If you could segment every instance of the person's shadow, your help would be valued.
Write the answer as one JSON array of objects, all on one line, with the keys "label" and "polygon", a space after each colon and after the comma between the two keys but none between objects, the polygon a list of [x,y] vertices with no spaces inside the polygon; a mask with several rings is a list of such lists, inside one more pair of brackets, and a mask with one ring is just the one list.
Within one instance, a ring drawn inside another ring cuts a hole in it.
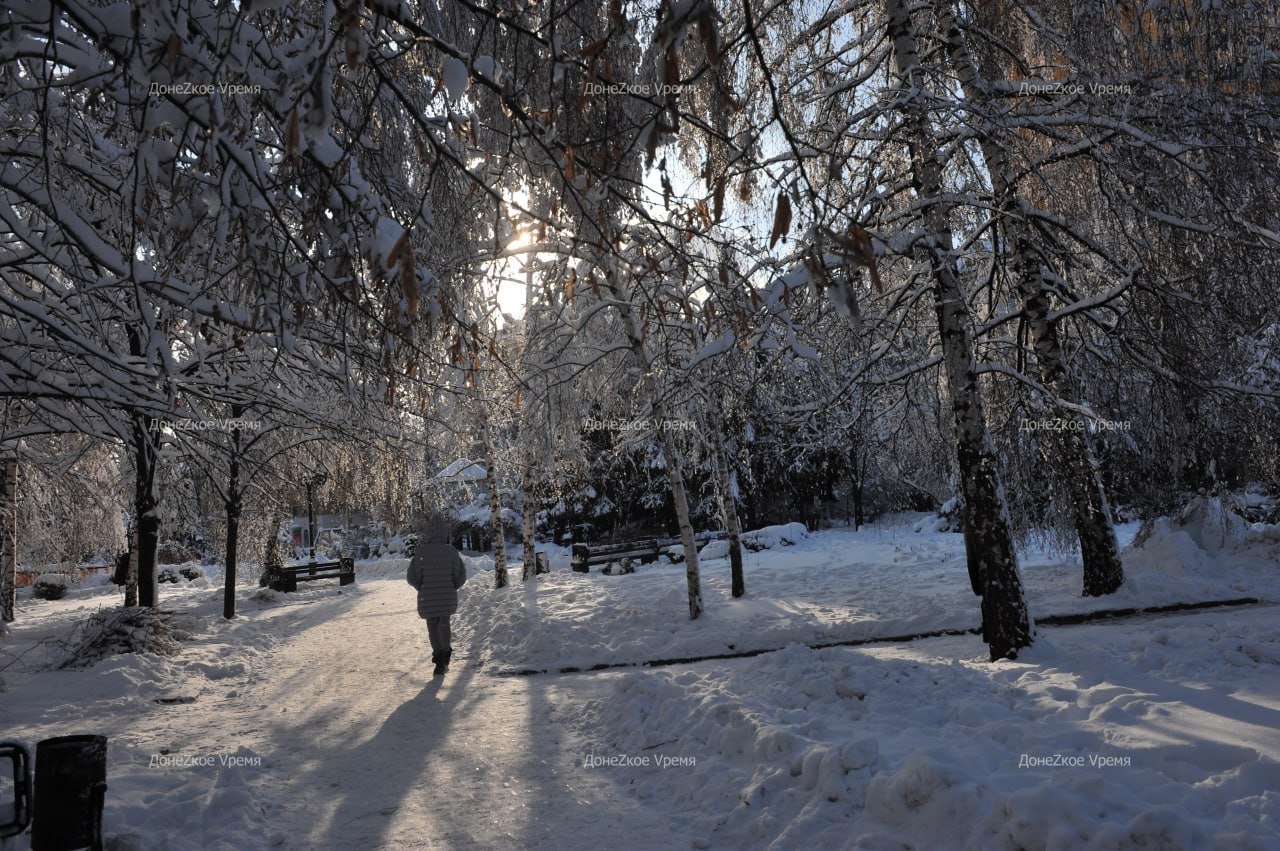
[{"label": "person's shadow", "polygon": [[[431,677],[415,694],[395,709],[372,737],[345,748],[334,748],[325,753],[313,773],[331,777],[334,762],[345,766],[348,772],[341,785],[331,790],[340,800],[328,824],[307,838],[314,848],[369,848],[384,845],[396,812],[415,794],[429,800],[451,794],[449,789],[439,788],[426,768],[433,756],[462,764],[467,763],[455,752],[467,743],[450,741],[450,731],[460,713],[469,712],[479,695],[466,689],[474,673],[469,666],[462,666],[443,676]],[[309,781],[303,776],[293,782],[304,787]],[[449,837],[432,831],[433,838],[448,841]]]}]

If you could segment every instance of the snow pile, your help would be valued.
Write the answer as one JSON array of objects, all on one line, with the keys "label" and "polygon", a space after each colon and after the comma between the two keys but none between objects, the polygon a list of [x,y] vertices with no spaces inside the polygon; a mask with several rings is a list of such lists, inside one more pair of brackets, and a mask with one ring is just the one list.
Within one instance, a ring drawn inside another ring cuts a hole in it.
[{"label": "snow pile", "polygon": [[915,524],[914,531],[919,532],[963,532],[963,517],[959,501],[954,497],[949,499],[933,513],[927,515]]},{"label": "snow pile", "polygon": [[[703,546],[698,555],[699,561],[707,561],[728,558],[729,554],[729,542],[725,539],[717,539],[709,542]],[[678,549],[675,547],[670,547],[668,551]]]},{"label": "snow pile", "polygon": [[189,633],[173,624],[171,614],[163,610],[139,607],[103,610],[92,615],[84,625],[80,634],[72,640],[67,654],[59,668],[87,667],[113,655],[140,653],[169,656],[179,653],[182,648],[182,641],[190,637]]},{"label": "snow pile", "polygon": [[1193,500],[1174,518],[1163,517],[1143,524],[1130,548],[1123,554],[1127,579],[1121,594],[1143,598],[1167,595],[1167,588],[1179,588],[1185,600],[1249,595],[1280,600],[1275,566],[1280,560],[1280,527],[1260,523],[1250,524],[1224,499],[1199,497]]},{"label": "snow pile", "polygon": [[771,526],[744,533],[741,537],[744,546],[754,551],[794,545],[807,537],[808,532],[804,524],[797,522]]},{"label": "snow pile", "polygon": [[410,561],[410,558],[398,557],[385,557],[374,560],[355,562],[357,582],[374,579],[397,579],[404,581]]},{"label": "snow pile", "polygon": [[206,579],[206,573],[203,567],[197,563],[188,563],[179,565],[167,565],[157,568],[157,582],[162,583],[194,582]]},{"label": "snow pile", "polygon": [[[743,533],[740,538],[743,547],[753,552],[785,546],[793,546],[808,536],[808,531],[802,523],[795,522],[791,523],[764,527],[760,529]],[[727,539],[721,538],[708,542],[699,552],[699,560],[706,561],[729,558],[729,544]]]},{"label": "snow pile", "polygon": [[[615,780],[689,829],[699,847],[981,848],[985,849],[1186,848],[1265,849],[1280,843],[1280,766],[1272,755],[1280,737],[1271,726],[1274,711],[1230,695],[1242,682],[1277,681],[1280,639],[1272,614],[1259,612],[1218,627],[1161,631],[1161,654],[1146,654],[1149,626],[1089,627],[1054,632],[1054,645],[1036,648],[1037,663],[986,664],[977,639],[938,639],[903,648],[810,650],[797,646],[753,659],[617,676],[614,695],[586,703],[582,724],[598,753],[650,756],[613,769]],[[1236,645],[1252,646],[1253,656],[1234,658]]]},{"label": "snow pile", "polygon": [[1221,498],[1198,497],[1190,502],[1180,514],[1177,523],[1201,549],[1210,554],[1216,554],[1224,550],[1233,549],[1245,542],[1248,522]]}]

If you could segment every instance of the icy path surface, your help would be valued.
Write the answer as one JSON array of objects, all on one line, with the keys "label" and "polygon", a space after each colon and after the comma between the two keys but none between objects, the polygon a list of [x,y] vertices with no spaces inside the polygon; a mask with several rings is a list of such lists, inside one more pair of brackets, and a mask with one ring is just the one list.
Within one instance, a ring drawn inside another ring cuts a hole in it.
[{"label": "icy path surface", "polygon": [[[458,647],[449,675],[432,679],[424,627],[413,611],[412,589],[391,580],[365,583],[353,606],[290,637],[264,660],[279,676],[268,675],[234,700],[262,722],[255,733],[238,743],[263,758],[264,784],[254,784],[254,799],[267,810],[270,835],[286,848],[599,848],[611,837],[626,837],[628,848],[688,845],[632,800],[609,797],[615,787],[582,767],[583,755],[557,719],[570,696],[560,678],[506,678],[489,676],[470,663],[466,648]],[[573,704],[587,697],[592,685],[580,678],[571,681]]]}]

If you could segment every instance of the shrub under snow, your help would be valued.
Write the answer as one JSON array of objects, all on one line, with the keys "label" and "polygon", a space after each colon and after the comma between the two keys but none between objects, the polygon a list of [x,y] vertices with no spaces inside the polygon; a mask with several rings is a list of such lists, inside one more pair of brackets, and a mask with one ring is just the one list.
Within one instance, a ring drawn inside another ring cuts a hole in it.
[{"label": "shrub under snow", "polygon": [[64,574],[40,574],[33,585],[32,593],[36,598],[49,600],[58,600],[65,596],[70,582],[69,577]]},{"label": "shrub under snow", "polygon": [[189,633],[175,626],[171,613],[147,607],[128,607],[121,609],[102,610],[94,614],[84,623],[78,636],[73,636],[68,645],[68,651],[58,668],[88,667],[109,656],[130,653],[146,653],[158,655],[174,655],[182,649],[181,641],[190,637]]}]

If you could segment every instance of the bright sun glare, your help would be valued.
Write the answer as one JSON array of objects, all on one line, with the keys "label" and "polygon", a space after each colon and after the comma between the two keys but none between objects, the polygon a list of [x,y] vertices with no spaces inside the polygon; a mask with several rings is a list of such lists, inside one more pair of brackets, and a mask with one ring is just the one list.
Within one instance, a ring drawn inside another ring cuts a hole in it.
[{"label": "bright sun glare", "polygon": [[[525,311],[527,294],[526,266],[532,259],[531,255],[519,253],[523,249],[533,245],[533,233],[528,223],[521,223],[514,229],[514,233],[505,245],[505,252],[510,255],[499,263],[494,277],[497,285],[496,299],[501,312],[516,318],[522,317]],[[524,218],[519,211],[530,209],[530,200],[527,192],[522,189],[509,193],[510,215],[514,219]]]}]

